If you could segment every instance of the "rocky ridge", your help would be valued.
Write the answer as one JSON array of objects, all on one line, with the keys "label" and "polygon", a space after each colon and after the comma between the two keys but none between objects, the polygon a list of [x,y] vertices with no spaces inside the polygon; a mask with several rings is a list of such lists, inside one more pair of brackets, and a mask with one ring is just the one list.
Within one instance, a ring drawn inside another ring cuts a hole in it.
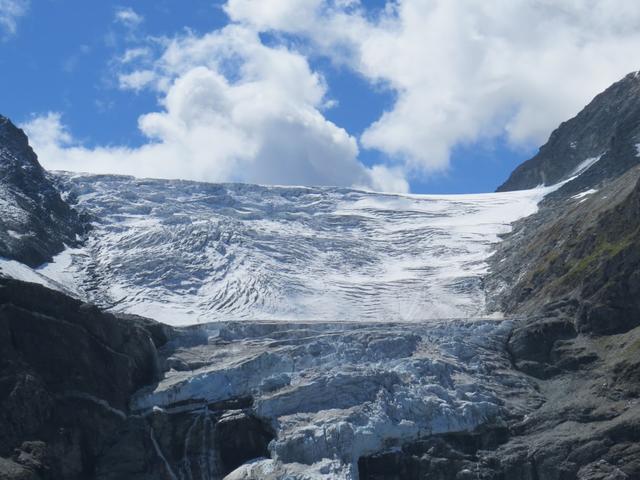
[{"label": "rocky ridge", "polygon": [[0,212],[0,257],[14,259],[33,268],[51,259],[65,247],[79,244],[80,238],[88,228],[86,221],[63,199],[54,184],[54,180],[40,165],[35,154],[29,145],[26,135],[6,118],[0,115]]},{"label": "rocky ridge", "polygon": [[[631,74],[599,96],[575,118],[565,124],[575,129],[585,117],[598,118],[598,125],[615,125],[614,131],[604,128],[592,131],[592,143],[597,149],[608,143],[610,150],[580,176],[568,182],[542,202],[537,213],[514,224],[514,230],[504,237],[491,260],[491,272],[484,280],[494,308],[521,317],[506,343],[515,367],[537,379],[541,394],[546,398],[545,404],[517,428],[518,434],[501,447],[502,451],[526,450],[538,466],[545,456],[552,457],[552,468],[538,473],[538,478],[571,478],[630,479],[640,477],[640,419],[638,409],[638,377],[634,374],[640,366],[640,311],[638,305],[640,290],[639,234],[640,220],[640,167],[636,166],[637,156],[638,81],[637,74]],[[561,157],[568,145],[554,145],[561,136],[557,135],[543,148],[549,158]],[[596,150],[589,150],[584,155],[593,156]]]},{"label": "rocky ridge", "polygon": [[537,155],[524,162],[514,170],[506,182],[499,187],[497,191],[506,191],[527,189],[540,185],[552,185],[568,179],[582,163],[590,159],[600,159],[597,163],[574,182],[564,188],[567,193],[574,193],[591,188],[601,182],[614,179],[640,162],[637,146],[640,142],[640,75],[634,71],[598,95],[575,117],[561,124],[551,135],[546,144],[541,147]]}]

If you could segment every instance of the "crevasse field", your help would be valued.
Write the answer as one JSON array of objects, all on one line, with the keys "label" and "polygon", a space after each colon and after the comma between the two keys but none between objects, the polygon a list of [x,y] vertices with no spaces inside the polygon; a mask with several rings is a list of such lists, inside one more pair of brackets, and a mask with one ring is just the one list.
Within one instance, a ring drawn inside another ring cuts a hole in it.
[{"label": "crevasse field", "polygon": [[510,222],[534,212],[549,187],[517,192],[467,195],[407,195],[374,193],[340,188],[272,187],[237,184],[210,184],[182,181],[142,180],[129,177],[61,174],[64,189],[74,192],[81,208],[91,213],[94,227],[82,249],[68,249],[31,275],[108,309],[147,316],[174,325],[245,319],[261,320],[398,321],[477,317],[486,314],[481,278],[486,271],[486,260],[500,234],[510,231]]}]

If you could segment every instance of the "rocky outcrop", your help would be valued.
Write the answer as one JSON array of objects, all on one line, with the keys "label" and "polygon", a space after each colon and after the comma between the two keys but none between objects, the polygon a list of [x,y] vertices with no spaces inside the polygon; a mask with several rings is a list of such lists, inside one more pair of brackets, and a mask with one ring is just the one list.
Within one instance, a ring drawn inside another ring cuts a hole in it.
[{"label": "rocky outcrop", "polygon": [[617,179],[604,185],[597,191],[589,191],[572,197],[544,200],[538,213],[516,224],[514,231],[503,240],[491,261],[492,269],[484,284],[492,297],[494,308],[510,314],[572,317],[578,332],[604,334],[628,331],[640,324],[640,257],[639,231],[640,225],[640,167],[635,167]]},{"label": "rocky outcrop", "polygon": [[518,365],[531,374],[536,378],[536,388],[543,401],[540,407],[498,429],[481,428],[475,431],[434,436],[360,458],[360,479],[429,479],[452,480],[473,479],[498,480],[629,480],[640,478],[640,412],[638,372],[640,365],[640,326],[624,334],[595,337],[576,335],[567,323],[544,320],[523,325],[515,330],[509,342],[509,350]]},{"label": "rocky outcrop", "polygon": [[364,456],[359,459],[359,479],[364,480],[394,480],[417,479],[452,480],[500,480],[505,477],[495,468],[498,464],[495,458],[490,458],[486,453],[494,450],[507,439],[508,431],[504,428],[484,428],[468,433],[467,432],[432,436],[416,442],[409,443],[397,449],[368,456]]},{"label": "rocky outcrop", "polygon": [[116,437],[127,416],[129,398],[134,391],[154,380],[159,373],[156,348],[167,339],[163,328],[148,321],[121,319],[41,286],[8,279],[0,279],[0,427],[0,454],[4,467],[0,466],[0,478],[85,478],[93,470],[98,453]]},{"label": "rocky outcrop", "polygon": [[495,471],[509,479],[640,479],[640,409],[637,399],[640,378],[637,374],[640,327],[640,169],[637,165],[638,121],[640,117],[639,80],[634,73],[599,96],[577,117],[559,128],[539,155],[516,171],[505,186],[529,185],[550,172],[548,162],[556,163],[556,180],[564,178],[579,160],[562,149],[578,135],[588,135],[591,150],[579,153],[583,158],[594,155],[608,141],[607,151],[598,162],[544,200],[536,214],[515,223],[513,231],[497,246],[485,284],[495,308],[519,319],[506,344],[514,366],[535,378],[544,403],[520,422],[510,424],[510,440],[485,456],[499,459]]},{"label": "rocky outcrop", "polygon": [[0,211],[0,257],[16,260],[32,267],[37,266],[50,259],[67,245],[77,244],[79,238],[88,228],[87,223],[60,195],[48,173],[41,167],[23,131],[14,126],[9,119],[0,116]]},{"label": "rocky outcrop", "polygon": [[547,143],[541,147],[538,154],[515,169],[507,181],[499,187],[498,191],[519,190],[533,188],[539,185],[550,185],[555,184],[572,176],[580,165],[589,159],[601,158],[596,164],[580,177],[579,181],[565,189],[576,192],[594,186],[607,179],[613,179],[639,163],[636,144],[640,143],[640,74],[633,72],[597,96],[575,117],[559,126],[551,135]]}]

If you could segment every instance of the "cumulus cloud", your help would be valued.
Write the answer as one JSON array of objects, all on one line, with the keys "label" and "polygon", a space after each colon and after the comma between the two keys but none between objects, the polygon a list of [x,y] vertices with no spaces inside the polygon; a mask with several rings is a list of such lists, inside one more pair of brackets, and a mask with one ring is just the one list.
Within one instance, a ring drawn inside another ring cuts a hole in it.
[{"label": "cumulus cloud", "polygon": [[26,14],[29,8],[30,0],[0,0],[0,36],[7,36],[15,34],[17,29],[17,23],[18,19]]},{"label": "cumulus cloud", "polygon": [[[230,21],[228,26],[203,35],[188,33],[172,38],[134,39],[118,60],[118,86],[124,90],[156,92],[160,100],[158,111],[140,115],[138,126],[149,142],[137,149],[111,147],[88,150],[75,143],[56,115],[50,115],[28,122],[29,129],[36,120],[49,122],[52,133],[36,144],[46,165],[56,168],[217,181],[241,181],[263,183],[354,185],[390,191],[407,191],[407,179],[447,169],[454,146],[506,137],[515,147],[542,143],[554,127],[580,110],[593,96],[630,71],[637,70],[636,52],[640,50],[640,4],[635,0],[496,0],[488,3],[471,0],[394,0],[372,10],[356,0],[228,0],[224,7]],[[311,68],[309,57],[325,57],[367,79],[374,88],[392,90],[396,102],[369,125],[359,139],[327,119],[323,113],[333,100],[322,73]],[[385,164],[367,168],[359,159],[366,148],[384,153]],[[115,18],[126,25],[135,26],[143,19],[131,9],[120,9]],[[268,32],[269,43],[261,41]]]},{"label": "cumulus cloud", "polygon": [[225,10],[234,21],[261,31],[284,32],[309,39],[316,54],[326,55],[362,74],[373,83],[386,86],[397,93],[396,105],[372,123],[360,138],[364,147],[377,149],[403,161],[407,168],[420,172],[447,169],[451,150],[455,145],[504,135],[515,145],[541,143],[558,123],[574,114],[596,94],[630,71],[638,69],[637,52],[640,47],[640,4],[634,0],[496,0],[491,2],[436,0],[400,0],[388,3],[378,13],[367,11],[358,3],[323,0],[229,0]]},{"label": "cumulus cloud", "polygon": [[66,129],[61,122],[61,117],[60,113],[54,112],[48,112],[46,114],[32,118],[31,120],[22,126],[28,134],[30,142],[35,145],[44,146],[58,144],[56,145],[65,146],[72,143],[72,138],[70,134]]},{"label": "cumulus cloud", "polygon": [[311,69],[305,57],[284,47],[272,48],[262,44],[256,32],[240,26],[229,26],[203,36],[187,35],[167,41],[163,54],[153,64],[153,70],[133,71],[120,76],[120,86],[133,89],[152,88],[160,95],[162,109],[139,117],[139,128],[149,141],[140,148],[122,148],[116,147],[88,149],[76,144],[62,122],[59,114],[52,113],[35,118],[23,125],[46,167],[99,173],[114,172],[143,176],[220,181],[239,181],[252,183],[359,186],[387,190],[408,189],[400,171],[383,167],[368,169],[358,161],[358,146],[355,138],[323,116],[321,109],[328,89],[322,77]]}]

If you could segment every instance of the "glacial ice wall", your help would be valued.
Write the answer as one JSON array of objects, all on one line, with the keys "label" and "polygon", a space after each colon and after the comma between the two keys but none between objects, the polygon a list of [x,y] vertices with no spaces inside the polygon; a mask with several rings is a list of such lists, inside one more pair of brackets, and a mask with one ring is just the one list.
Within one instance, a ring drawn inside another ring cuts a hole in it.
[{"label": "glacial ice wall", "polygon": [[[225,402],[250,398],[252,414],[269,424],[276,438],[269,444],[269,458],[257,459],[240,467],[226,479],[358,479],[358,459],[362,456],[392,449],[419,438],[450,432],[469,432],[483,426],[502,426],[509,415],[525,415],[540,405],[540,398],[527,376],[512,370],[509,356],[503,347],[512,328],[510,320],[436,320],[419,323],[349,322],[219,322],[185,328],[161,350],[161,359],[165,372],[160,382],[138,392],[131,403],[133,411],[150,418],[156,415],[168,416],[190,412],[195,422],[204,420]],[[187,462],[179,462],[172,472],[176,478],[191,478],[192,469]]]}]

